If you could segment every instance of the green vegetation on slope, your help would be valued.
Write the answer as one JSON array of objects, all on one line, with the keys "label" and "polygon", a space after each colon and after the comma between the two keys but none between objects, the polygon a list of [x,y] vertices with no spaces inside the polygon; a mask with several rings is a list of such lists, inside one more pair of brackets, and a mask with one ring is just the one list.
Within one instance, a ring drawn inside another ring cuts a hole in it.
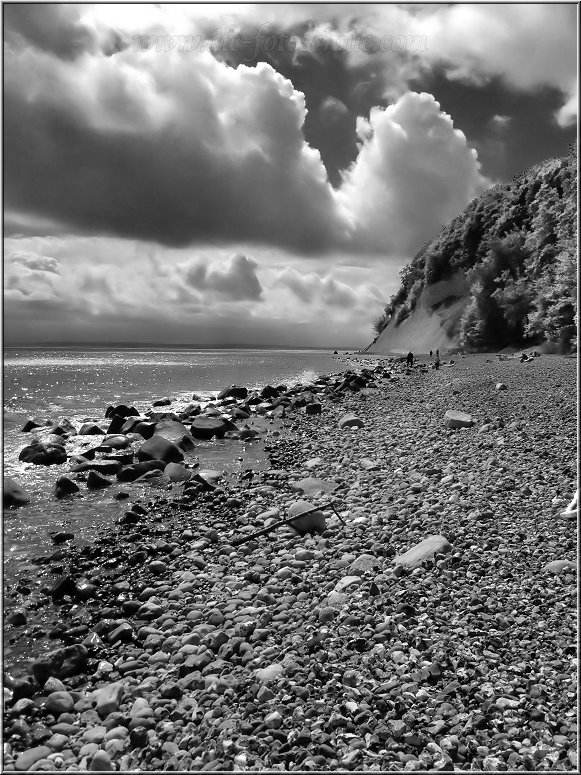
[{"label": "green vegetation on slope", "polygon": [[507,183],[497,184],[471,203],[431,241],[422,247],[410,263],[400,271],[402,284],[373,326],[378,335],[391,320],[397,325],[410,315],[424,287],[449,278],[461,270],[467,275],[470,287],[467,303],[453,333],[460,345],[470,350],[483,350],[511,345],[524,346],[546,342],[563,352],[576,344],[577,167],[575,147],[567,157],[543,162]]}]

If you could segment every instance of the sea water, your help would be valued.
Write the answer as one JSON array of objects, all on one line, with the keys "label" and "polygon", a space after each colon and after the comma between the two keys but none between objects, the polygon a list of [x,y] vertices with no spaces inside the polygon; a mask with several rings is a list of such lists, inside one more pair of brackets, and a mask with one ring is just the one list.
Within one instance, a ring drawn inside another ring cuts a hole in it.
[{"label": "sea water", "polygon": [[[58,476],[71,470],[69,464],[45,467],[19,462],[18,455],[34,436],[20,430],[28,418],[42,418],[56,423],[66,416],[78,429],[84,420],[102,421],[107,405],[122,403],[144,410],[150,408],[154,400],[167,397],[173,402],[159,411],[177,411],[191,403],[194,394],[209,400],[225,387],[235,384],[249,388],[311,381],[321,374],[340,372],[355,364],[347,357],[323,350],[253,350],[59,349],[7,348],[4,354],[3,384],[4,404],[4,475],[14,479],[30,494],[31,502],[22,508],[4,510],[4,583],[12,582],[23,572],[32,577],[36,569],[34,558],[55,551],[48,531],[65,530],[74,533],[77,544],[90,541],[97,531],[111,524],[127,509],[127,502],[115,500],[113,490],[121,489],[120,485],[101,491],[89,491],[81,484],[81,495],[59,500],[54,496],[54,484]],[[214,441],[197,444],[195,454],[201,468],[235,471],[245,467],[260,468],[268,464],[260,443]],[[155,496],[155,484],[128,486],[132,499],[150,500]],[[99,437],[82,436],[73,438],[67,445],[67,451],[82,451],[81,444],[97,445]]]}]

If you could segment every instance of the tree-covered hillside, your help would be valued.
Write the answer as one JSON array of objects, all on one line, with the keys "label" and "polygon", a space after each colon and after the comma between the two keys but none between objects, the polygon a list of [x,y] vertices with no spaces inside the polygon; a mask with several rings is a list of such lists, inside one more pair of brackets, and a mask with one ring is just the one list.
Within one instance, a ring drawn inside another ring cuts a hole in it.
[{"label": "tree-covered hillside", "polygon": [[391,320],[397,325],[410,315],[424,287],[452,276],[460,270],[466,273],[470,288],[466,305],[453,333],[460,346],[473,350],[501,348],[510,345],[525,346],[547,342],[564,352],[576,344],[577,244],[577,174],[576,151],[574,147],[566,158],[545,161],[508,182],[497,184],[475,200],[431,241],[424,246],[400,273],[402,285],[373,325],[378,335]]}]

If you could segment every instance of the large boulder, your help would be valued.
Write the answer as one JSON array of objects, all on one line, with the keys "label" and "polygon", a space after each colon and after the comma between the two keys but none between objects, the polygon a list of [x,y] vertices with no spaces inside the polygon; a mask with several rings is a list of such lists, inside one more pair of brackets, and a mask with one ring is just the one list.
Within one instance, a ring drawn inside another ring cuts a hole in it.
[{"label": "large boulder", "polygon": [[105,435],[105,431],[100,428],[99,426],[94,423],[89,422],[82,425],[78,432],[79,435]]},{"label": "large boulder", "polygon": [[55,486],[55,497],[60,498],[65,497],[79,492],[79,488],[77,484],[68,477],[66,476],[62,476],[57,479]]},{"label": "large boulder", "polygon": [[46,426],[51,424],[50,420],[46,420],[38,417],[36,418],[32,418],[26,421],[25,425],[21,428],[21,432],[27,433],[36,428]]},{"label": "large boulder", "polygon": [[134,425],[132,429],[132,433],[138,434],[146,439],[150,439],[155,434],[156,426],[156,422],[152,421],[139,421]]},{"label": "large boulder", "polygon": [[160,460],[166,463],[173,462],[181,462],[184,457],[182,450],[175,444],[162,436],[155,435],[143,443],[137,452],[137,457],[140,462],[156,460]]},{"label": "large boulder", "polygon": [[77,430],[71,421],[66,418],[62,418],[57,425],[52,428],[51,431],[53,434],[62,435],[77,435]]},{"label": "large boulder", "polygon": [[149,460],[146,461],[126,466],[121,469],[117,475],[117,480],[124,482],[132,482],[144,475],[153,471],[163,471],[166,465],[166,462],[159,460]]},{"label": "large boulder", "polygon": [[193,472],[182,465],[178,463],[170,462],[164,467],[164,474],[173,482],[185,482],[192,478]]},{"label": "large boulder", "polygon": [[127,418],[120,428],[112,428],[115,417],[119,417],[118,415],[114,415],[110,426],[107,433],[116,433],[121,432],[122,434],[126,434],[132,432],[136,425],[142,422],[148,422],[150,417],[141,415],[131,416]]},{"label": "large boulder", "polygon": [[250,413],[239,407],[234,407],[230,409],[229,408],[229,412],[232,418],[232,419],[236,419],[243,420],[250,418]]},{"label": "large boulder", "polygon": [[31,670],[34,677],[41,686],[44,686],[48,678],[52,676],[60,679],[80,674],[85,669],[88,659],[88,652],[85,646],[78,644],[57,649],[44,655],[32,663]]},{"label": "large boulder", "polygon": [[13,506],[17,507],[25,505],[30,502],[30,497],[26,491],[13,479],[6,477],[3,481],[3,505],[5,508]]},{"label": "large boulder", "polygon": [[218,394],[217,399],[222,400],[226,398],[245,399],[248,394],[247,388],[239,386],[233,385],[229,387],[224,389]]},{"label": "large boulder", "polygon": [[260,392],[260,396],[263,400],[267,400],[279,397],[279,390],[271,385],[266,385]]},{"label": "large boulder", "polygon": [[95,471],[103,475],[117,474],[121,468],[121,463],[114,461],[87,461],[89,462],[79,464],[71,469],[72,472],[77,473],[82,472]]},{"label": "large boulder", "polygon": [[163,437],[175,444],[181,449],[186,452],[194,449],[195,445],[192,435],[182,423],[175,420],[165,419],[159,421],[156,426],[154,435]]},{"label": "large boulder", "polygon": [[116,406],[109,406],[105,413],[105,418],[110,418],[116,415],[120,417],[125,418],[132,416],[139,416],[138,410],[134,407],[130,407],[124,404],[120,404]]},{"label": "large boulder", "polygon": [[255,427],[250,427],[246,425],[239,431],[239,440],[244,441],[252,440],[260,436],[261,431]]},{"label": "large boulder", "polygon": [[126,424],[127,420],[119,415],[114,415],[110,417],[110,423],[107,429],[107,434],[118,434]]},{"label": "large boulder", "polygon": [[193,421],[191,427],[191,433],[194,438],[202,440],[209,440],[215,437],[222,438],[226,432],[231,430],[235,431],[238,430],[236,424],[227,419],[220,417],[198,416]]},{"label": "large boulder", "polygon": [[[291,526],[298,534],[303,535],[309,533],[318,533],[323,532],[326,528],[326,520],[322,511],[318,510],[307,514],[303,517],[299,517],[291,523]],[[313,508],[313,504],[300,500],[291,505],[288,512],[288,518],[297,516]]]},{"label": "large boulder", "polygon": [[99,489],[103,489],[109,486],[113,483],[101,474],[95,471],[91,470],[88,475],[87,480],[87,487],[92,490]]},{"label": "large boulder", "polygon": [[130,445],[131,441],[128,437],[124,435],[117,434],[112,436],[107,436],[103,441],[103,446],[118,450],[127,448]]},{"label": "large boulder", "polygon": [[341,429],[354,427],[359,428],[364,427],[364,421],[352,413],[348,413],[341,418],[338,423],[338,427]]},{"label": "large boulder", "polygon": [[431,535],[426,538],[404,553],[395,557],[394,562],[398,565],[413,568],[418,567],[426,560],[432,559],[436,553],[446,553],[451,551],[453,547],[443,535]]},{"label": "large boulder", "polygon": [[474,425],[474,421],[470,415],[461,411],[449,410],[444,414],[444,420],[446,427],[451,429],[466,428],[472,427]]},{"label": "large boulder", "polygon": [[63,445],[55,443],[42,443],[35,441],[30,445],[22,449],[19,455],[19,460],[37,465],[58,465],[66,462],[67,458],[66,450]]}]

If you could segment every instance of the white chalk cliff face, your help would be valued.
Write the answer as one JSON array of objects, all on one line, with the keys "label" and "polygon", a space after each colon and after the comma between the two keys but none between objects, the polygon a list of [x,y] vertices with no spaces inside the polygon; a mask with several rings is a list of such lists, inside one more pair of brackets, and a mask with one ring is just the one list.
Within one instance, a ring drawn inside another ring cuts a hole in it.
[{"label": "white chalk cliff face", "polygon": [[366,352],[383,354],[394,353],[407,353],[410,349],[416,354],[428,353],[437,349],[443,351],[459,347],[456,324],[470,298],[468,294],[469,286],[466,276],[463,272],[458,272],[450,278],[424,287],[412,313],[398,325],[392,320],[371,345],[367,348]]}]

